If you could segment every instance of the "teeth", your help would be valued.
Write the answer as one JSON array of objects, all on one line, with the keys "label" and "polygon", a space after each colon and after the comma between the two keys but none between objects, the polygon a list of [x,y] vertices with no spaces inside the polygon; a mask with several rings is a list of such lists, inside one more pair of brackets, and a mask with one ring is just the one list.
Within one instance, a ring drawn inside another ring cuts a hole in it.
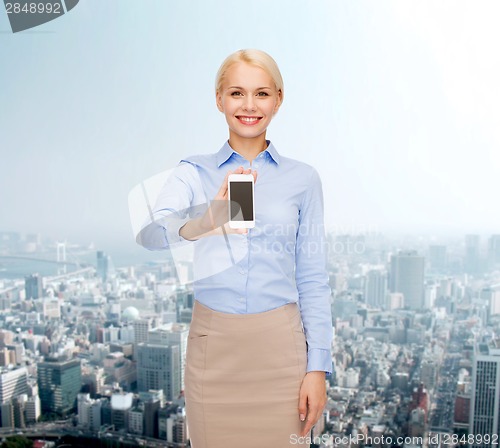
[{"label": "teeth", "polygon": [[241,120],[247,122],[254,122],[258,120],[258,118],[252,117],[240,117]]}]

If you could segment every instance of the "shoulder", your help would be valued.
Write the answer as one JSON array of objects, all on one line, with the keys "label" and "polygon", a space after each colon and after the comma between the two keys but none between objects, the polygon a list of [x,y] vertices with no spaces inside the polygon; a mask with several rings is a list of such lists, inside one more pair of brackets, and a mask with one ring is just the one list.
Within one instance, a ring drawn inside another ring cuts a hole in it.
[{"label": "shoulder", "polygon": [[303,180],[306,185],[310,185],[312,183],[322,183],[318,172],[315,167],[305,162],[297,160],[292,158],[286,157],[280,155],[280,167],[286,172],[291,174],[298,179]]},{"label": "shoulder", "polygon": [[194,180],[199,180],[199,176],[200,172],[210,169],[211,166],[216,164],[214,154],[194,154],[181,159],[173,170],[173,176],[187,183]]},{"label": "shoulder", "polygon": [[193,166],[197,168],[207,168],[211,167],[216,164],[216,152],[211,154],[195,154],[184,158],[180,160],[180,165],[187,164]]}]

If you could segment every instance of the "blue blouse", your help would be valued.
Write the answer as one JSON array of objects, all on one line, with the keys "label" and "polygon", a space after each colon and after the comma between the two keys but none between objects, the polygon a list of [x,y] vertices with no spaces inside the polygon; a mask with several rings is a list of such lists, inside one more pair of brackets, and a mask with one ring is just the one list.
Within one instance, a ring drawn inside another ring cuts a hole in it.
[{"label": "blue blouse", "polygon": [[[171,249],[176,250],[193,250],[194,289],[195,299],[213,310],[229,313],[259,313],[279,307],[291,302],[298,302],[307,343],[308,356],[307,371],[325,371],[328,377],[332,372],[331,344],[333,336],[329,281],[326,265],[322,184],[317,171],[310,165],[279,155],[272,143],[251,162],[232,149],[227,141],[217,153],[192,156],[182,160],[166,181],[151,212],[153,222],[145,226],[137,238],[138,243],[151,250]],[[258,171],[254,193],[256,225],[245,234],[223,234],[187,241],[179,235],[179,230],[185,222],[203,213],[218,191],[227,172],[240,166]]]}]

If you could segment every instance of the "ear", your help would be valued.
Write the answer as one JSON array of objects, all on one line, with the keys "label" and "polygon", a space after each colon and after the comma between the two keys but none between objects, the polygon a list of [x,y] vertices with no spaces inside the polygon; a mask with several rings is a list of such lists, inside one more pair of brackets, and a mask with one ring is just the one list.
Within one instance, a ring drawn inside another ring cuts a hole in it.
[{"label": "ear", "polygon": [[216,93],[216,103],[217,107],[220,112],[223,112],[222,100],[222,96],[220,92],[218,90]]},{"label": "ear", "polygon": [[281,89],[279,90],[278,91],[278,101],[277,101],[273,112],[275,115],[278,111],[282,103],[283,98]]}]

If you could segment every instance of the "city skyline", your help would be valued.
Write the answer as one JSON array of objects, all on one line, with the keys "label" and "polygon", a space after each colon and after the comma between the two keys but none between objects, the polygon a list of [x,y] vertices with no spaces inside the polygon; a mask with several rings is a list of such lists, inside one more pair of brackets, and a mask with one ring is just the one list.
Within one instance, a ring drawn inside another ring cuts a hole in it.
[{"label": "city skyline", "polygon": [[[328,270],[335,337],[331,346],[334,372],[327,382],[328,403],[320,420],[309,436],[326,448],[328,440],[348,440],[352,424],[361,440],[398,440],[425,448],[434,446],[439,438],[460,438],[480,444],[486,434],[496,430],[488,387],[498,387],[498,370],[483,369],[479,350],[492,343],[498,353],[496,335],[500,333],[500,234],[489,236],[485,253],[481,248],[481,239],[469,233],[453,244],[405,240],[405,250],[398,250],[401,241],[340,235],[333,238],[335,243],[355,248],[362,242],[365,249],[329,253]],[[93,264],[53,275],[33,275],[0,280],[0,371],[1,426],[4,435],[19,432],[31,437],[48,433],[83,438],[107,437],[132,445],[140,440],[182,447],[191,434],[186,423],[183,381],[186,347],[195,299],[192,271],[185,262],[181,273],[174,259],[116,267],[107,253],[100,248],[92,249]],[[72,253],[56,244],[46,248],[41,238],[0,233],[0,253],[7,254],[18,245],[37,250],[33,256],[59,252],[59,259]]]}]

